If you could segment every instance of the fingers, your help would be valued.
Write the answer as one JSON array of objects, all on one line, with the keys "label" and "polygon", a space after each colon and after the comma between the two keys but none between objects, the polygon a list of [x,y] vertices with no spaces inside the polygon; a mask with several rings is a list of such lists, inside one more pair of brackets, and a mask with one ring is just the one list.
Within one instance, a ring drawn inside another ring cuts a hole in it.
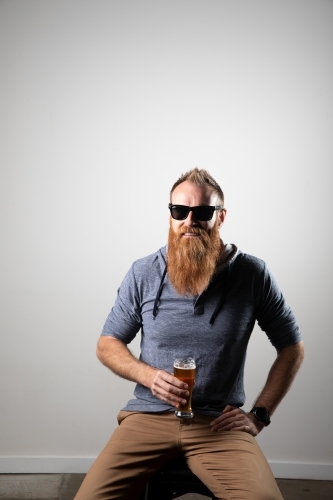
[{"label": "fingers", "polygon": [[167,372],[162,370],[157,370],[153,379],[151,387],[151,390],[154,396],[158,397],[159,399],[172,405],[173,406],[177,407],[180,405],[186,404],[186,399],[189,395],[188,388],[187,384],[174,377],[174,376]]},{"label": "fingers", "polygon": [[243,410],[228,405],[220,416],[211,422],[211,428],[212,432],[231,431],[237,430],[238,431],[246,432],[254,436],[258,435],[258,430],[252,419]]}]

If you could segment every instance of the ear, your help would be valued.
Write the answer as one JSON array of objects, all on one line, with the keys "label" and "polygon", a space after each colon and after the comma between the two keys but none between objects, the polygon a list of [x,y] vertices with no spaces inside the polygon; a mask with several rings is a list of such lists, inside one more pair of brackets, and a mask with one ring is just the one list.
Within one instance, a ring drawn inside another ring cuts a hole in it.
[{"label": "ear", "polygon": [[227,212],[227,211],[224,207],[223,209],[219,211],[218,218],[219,222],[218,223],[218,227],[221,227],[223,225]]}]

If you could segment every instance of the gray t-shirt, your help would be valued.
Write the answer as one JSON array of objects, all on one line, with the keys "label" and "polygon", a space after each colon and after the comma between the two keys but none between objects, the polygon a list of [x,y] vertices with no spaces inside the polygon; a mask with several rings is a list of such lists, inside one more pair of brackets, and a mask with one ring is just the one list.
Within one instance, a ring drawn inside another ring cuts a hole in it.
[{"label": "gray t-shirt", "polygon": [[[189,355],[195,358],[197,366],[196,381],[193,391],[192,404],[194,412],[215,416],[220,414],[226,404],[241,407],[245,401],[243,378],[247,345],[256,320],[277,351],[301,341],[301,336],[295,318],[271,274],[262,260],[239,251],[232,245],[232,252],[229,245],[229,260],[217,270],[208,288],[198,296],[183,296],[178,294],[169,281],[166,271],[166,246],[155,253],[134,262],[120,286],[115,304],[107,318],[102,332],[102,336],[111,335],[128,345],[141,330],[141,352],[140,359],[151,366],[173,373],[173,360],[176,356]],[[154,396],[148,388],[137,383],[134,393],[135,399],[131,399],[123,409],[129,411],[156,412],[175,409]]]}]

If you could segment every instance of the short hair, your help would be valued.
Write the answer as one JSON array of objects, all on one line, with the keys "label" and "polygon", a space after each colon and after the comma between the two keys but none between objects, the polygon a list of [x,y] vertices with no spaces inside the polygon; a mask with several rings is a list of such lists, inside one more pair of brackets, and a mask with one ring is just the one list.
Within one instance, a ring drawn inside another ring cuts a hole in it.
[{"label": "short hair", "polygon": [[181,176],[173,185],[170,192],[170,202],[171,200],[171,196],[176,187],[180,184],[186,181],[190,182],[198,186],[203,186],[207,185],[213,188],[218,195],[219,201],[222,206],[224,205],[224,195],[222,189],[212,176],[204,169],[200,169],[196,168],[192,169]]}]

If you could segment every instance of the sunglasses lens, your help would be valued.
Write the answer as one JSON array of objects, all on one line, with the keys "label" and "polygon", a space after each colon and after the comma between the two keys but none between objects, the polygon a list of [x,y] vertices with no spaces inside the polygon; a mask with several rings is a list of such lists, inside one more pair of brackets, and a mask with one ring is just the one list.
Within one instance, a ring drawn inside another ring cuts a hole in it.
[{"label": "sunglasses lens", "polygon": [[185,206],[176,205],[171,207],[170,208],[172,217],[177,220],[185,220],[189,212],[189,209]]},{"label": "sunglasses lens", "polygon": [[208,206],[199,206],[194,209],[194,214],[197,219],[201,221],[206,221],[211,220],[212,217],[214,212],[214,207]]}]

